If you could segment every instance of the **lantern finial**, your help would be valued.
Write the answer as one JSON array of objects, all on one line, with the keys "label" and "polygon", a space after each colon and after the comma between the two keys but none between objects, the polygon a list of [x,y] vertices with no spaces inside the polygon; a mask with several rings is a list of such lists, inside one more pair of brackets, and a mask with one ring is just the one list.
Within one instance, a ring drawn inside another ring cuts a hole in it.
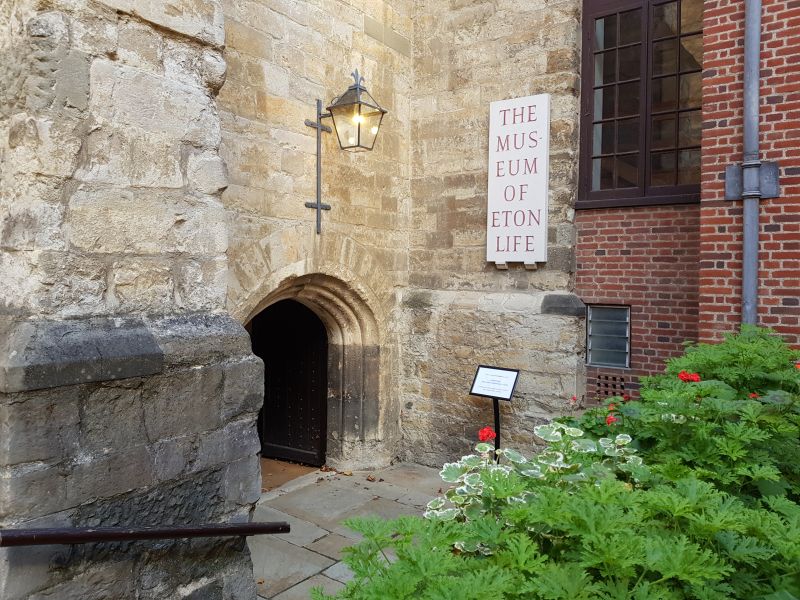
[{"label": "lantern finial", "polygon": [[355,69],[351,74],[355,81],[355,87],[362,87],[362,82],[363,84],[364,79],[359,73],[358,69]]}]

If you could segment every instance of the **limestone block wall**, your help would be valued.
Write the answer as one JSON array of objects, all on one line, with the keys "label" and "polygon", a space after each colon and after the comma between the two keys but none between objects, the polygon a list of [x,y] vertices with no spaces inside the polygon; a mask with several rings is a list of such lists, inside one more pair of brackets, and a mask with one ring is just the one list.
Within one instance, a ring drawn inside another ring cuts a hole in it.
[{"label": "limestone block wall", "polygon": [[0,70],[0,251],[0,310],[5,313],[70,316],[221,309],[224,305],[227,235],[219,194],[226,184],[225,168],[218,155],[221,131],[214,97],[224,79],[222,10],[217,0],[183,0],[175,4],[156,1],[18,0],[3,3]]},{"label": "limestone block wall", "polygon": [[[305,303],[327,323],[331,345],[343,343],[350,348],[337,350],[347,365],[331,365],[328,381],[340,381],[334,371],[354,374],[343,379],[339,393],[355,395],[370,408],[378,404],[377,418],[329,429],[329,462],[343,467],[380,466],[395,457],[399,435],[399,360],[402,336],[397,292],[408,283],[408,230],[410,222],[410,136],[412,0],[224,0],[227,78],[219,96],[222,121],[222,154],[229,171],[229,185],[222,197],[227,219],[229,244],[228,311],[244,323],[276,299],[291,297]],[[350,72],[357,68],[364,77],[367,89],[388,110],[373,152],[351,154],[340,150],[334,134],[324,134],[322,153],[322,201],[333,207],[322,214],[322,234],[315,234],[315,213],[303,204],[315,200],[315,131],[304,125],[305,119],[314,120],[316,98],[322,99],[325,107],[351,84]],[[379,367],[378,386],[362,385],[348,365],[362,360],[347,358],[377,349],[379,355],[370,368]],[[330,282],[330,286],[306,285],[307,277]],[[375,323],[375,331],[362,336],[369,323]]]},{"label": "limestone block wall", "polygon": [[[13,0],[0,3],[0,472],[0,527],[160,525],[247,520],[260,491],[255,418],[263,397],[263,365],[251,354],[248,336],[240,324],[225,315],[228,232],[220,196],[228,181],[220,155],[221,127],[215,99],[225,75],[223,13],[219,0]],[[114,598],[256,598],[247,549],[241,542],[208,541],[5,549],[0,552],[0,596],[4,600]]]},{"label": "limestone block wall", "polygon": [[[574,280],[574,201],[576,193],[579,114],[580,4],[579,0],[490,1],[463,1],[417,0],[414,8],[414,92],[411,102],[411,225],[409,237],[409,289],[404,295],[409,339],[403,365],[403,398],[404,456],[434,465],[469,450],[480,427],[493,423],[491,401],[467,396],[476,366],[481,363],[523,370],[514,402],[503,405],[503,422],[510,428],[504,442],[524,449],[531,445],[533,425],[569,409],[569,397],[582,394],[582,358],[584,334],[580,302],[569,296]],[[531,272],[516,264],[503,272],[485,261],[489,102],[539,93],[551,93],[551,115],[548,262]]]},{"label": "limestone block wall", "polygon": [[[85,320],[5,322],[0,327],[0,528],[28,527],[163,526],[246,520],[260,493],[255,418],[263,398],[261,361],[251,354],[248,334],[231,317],[197,315],[143,319],[97,318]],[[93,598],[255,600],[255,585],[248,553],[242,540],[212,539],[63,546],[20,547],[0,550],[0,596],[5,600],[82,600]]]}]

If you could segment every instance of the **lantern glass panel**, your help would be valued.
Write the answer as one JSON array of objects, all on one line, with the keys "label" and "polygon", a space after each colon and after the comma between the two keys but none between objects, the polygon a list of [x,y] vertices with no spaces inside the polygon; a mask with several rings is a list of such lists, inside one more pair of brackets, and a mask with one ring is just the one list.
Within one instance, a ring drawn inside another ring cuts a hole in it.
[{"label": "lantern glass panel", "polygon": [[362,147],[371,150],[374,146],[383,116],[383,112],[367,106],[362,106],[362,115],[363,120],[361,124],[360,141]]},{"label": "lantern glass panel", "polygon": [[330,111],[333,118],[334,125],[339,143],[342,149],[349,149],[355,147],[359,144],[359,125],[362,117],[358,114],[358,104],[331,106]]}]

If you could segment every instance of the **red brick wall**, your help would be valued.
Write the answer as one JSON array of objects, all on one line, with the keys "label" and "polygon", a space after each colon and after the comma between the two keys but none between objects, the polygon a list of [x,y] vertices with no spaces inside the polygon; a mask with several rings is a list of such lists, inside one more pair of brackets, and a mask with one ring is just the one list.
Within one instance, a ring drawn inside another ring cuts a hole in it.
[{"label": "red brick wall", "polygon": [[667,206],[583,210],[576,212],[577,240],[576,293],[588,304],[618,304],[631,306],[631,369],[587,368],[587,400],[593,400],[597,375],[623,377],[627,391],[635,389],[637,376],[662,372],[665,359],[682,353],[684,340],[697,340],[698,255],[699,205],[675,205]]},{"label": "red brick wall", "polygon": [[[727,0],[706,0],[704,13],[703,144],[700,258],[700,338],[704,340],[720,339],[722,333],[738,328],[741,311],[741,202],[725,202],[723,176],[725,165],[742,162],[742,96],[744,3]],[[764,0],[762,14],[761,159],[780,162],[782,198],[761,201],[760,229],[759,324],[775,328],[791,343],[800,345],[800,0]]]}]

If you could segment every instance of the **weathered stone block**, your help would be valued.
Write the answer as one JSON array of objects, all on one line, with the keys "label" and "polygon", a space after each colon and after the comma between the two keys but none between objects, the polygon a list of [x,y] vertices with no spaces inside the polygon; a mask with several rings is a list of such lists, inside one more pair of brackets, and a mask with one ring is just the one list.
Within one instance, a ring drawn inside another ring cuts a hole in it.
[{"label": "weathered stone block", "polygon": [[235,357],[251,356],[251,346],[249,337],[241,324],[225,313],[198,313],[163,317],[148,321],[148,327],[156,338],[165,355],[165,361],[169,364],[187,364],[192,365],[207,364],[217,361],[228,361]]},{"label": "weathered stone block", "polygon": [[252,356],[240,361],[225,365],[224,378],[222,413],[225,419],[235,417],[247,412],[252,413],[258,411],[263,403],[263,395],[264,365],[262,360],[256,356]]},{"label": "weathered stone block", "polygon": [[240,459],[254,456],[261,449],[256,430],[255,415],[253,417],[229,423],[221,429],[199,435],[197,457],[192,469],[199,471],[224,465]]},{"label": "weathered stone block", "polygon": [[173,274],[170,265],[163,259],[142,259],[132,258],[115,262],[112,266],[110,272],[111,277],[108,292],[108,297],[111,302],[115,303],[119,310],[127,313],[135,311],[152,312],[168,304],[173,300],[174,292]]},{"label": "weathered stone block", "polygon": [[194,437],[184,436],[182,437],[158,441],[152,447],[155,476],[158,481],[166,481],[177,478],[185,473],[189,465],[193,462],[196,455],[196,446]]},{"label": "weathered stone block", "polygon": [[[152,440],[166,439],[174,436],[178,433],[185,435],[215,429],[221,425],[222,370],[218,365],[209,367],[170,371],[167,375],[145,382],[142,392],[142,401],[145,426],[148,438]],[[203,398],[203,402],[198,402],[198,398]]]},{"label": "weathered stone block", "polygon": [[118,185],[167,188],[181,188],[184,184],[181,163],[180,142],[173,138],[146,131],[134,126],[118,126],[112,123],[105,123],[95,129],[88,135],[84,146],[85,158],[75,173],[76,179],[87,182],[97,182]]},{"label": "weathered stone block", "polygon": [[83,390],[78,385],[61,391],[44,390],[33,393],[4,396],[0,395],[0,465],[11,466],[23,463],[58,461],[75,454],[78,448],[80,419],[81,421],[79,396]]},{"label": "weathered stone block", "polygon": [[146,132],[163,136],[178,141],[185,141],[201,147],[217,148],[220,138],[219,121],[211,99],[202,89],[154,75],[150,73],[97,58],[91,65],[91,92],[89,108],[100,121],[101,126],[105,123],[134,126]]},{"label": "weathered stone block", "polygon": [[575,294],[548,294],[543,298],[540,311],[544,314],[550,314],[579,317],[585,317],[586,311],[586,306]]},{"label": "weathered stone block", "polygon": [[83,454],[78,457],[76,463],[64,481],[66,492],[65,507],[74,507],[98,498],[108,498],[151,485],[155,482],[153,462],[153,457],[148,448],[143,445],[128,448],[123,452],[114,453],[106,455],[95,455]]},{"label": "weathered stone block", "polygon": [[65,471],[58,466],[54,467],[44,464],[35,464],[12,467],[0,467],[0,522],[16,522],[54,513],[60,511],[69,506],[65,476]]},{"label": "weathered stone block", "polygon": [[204,194],[215,194],[225,189],[228,185],[227,174],[224,162],[215,152],[206,152],[201,154],[193,154],[189,157],[187,167],[187,178],[190,186]]},{"label": "weathered stone block", "polygon": [[55,251],[49,251],[40,253],[34,274],[44,288],[37,289],[36,299],[38,303],[37,309],[46,313],[55,313],[70,317],[78,315],[97,314],[97,306],[104,306],[104,297],[107,286],[107,265],[95,257],[71,254]]},{"label": "weathered stone block", "polygon": [[[130,254],[161,254],[171,252],[216,256],[224,253],[227,247],[227,233],[225,229],[224,215],[220,207],[213,204],[191,204],[173,194],[145,193],[133,193],[127,190],[97,189],[82,187],[71,197],[67,219],[67,228],[70,241],[76,248],[92,252]],[[137,224],[136,228],[131,227],[132,222]]]},{"label": "weathered stone block", "polygon": [[163,366],[163,356],[153,336],[139,319],[107,319],[99,318],[85,321],[0,321],[0,392],[13,392],[147,375],[160,372]]},{"label": "weathered stone block", "polygon": [[113,9],[136,15],[147,21],[215,46],[221,46],[224,42],[223,14],[219,0],[99,0],[104,4]]},{"label": "weathered stone block", "polygon": [[141,381],[134,384],[128,385],[102,385],[87,394],[81,403],[80,426],[80,451],[93,456],[99,456],[114,452],[121,452],[131,447],[148,444],[144,425],[141,393]]},{"label": "weathered stone block", "polygon": [[259,499],[261,495],[260,460],[256,454],[236,461],[225,467],[224,478],[224,494],[227,510],[233,510],[254,505]]},{"label": "weathered stone block", "polygon": [[133,20],[119,24],[118,39],[117,53],[121,61],[131,66],[149,69],[158,69],[163,55],[163,38],[152,28],[142,23]]},{"label": "weathered stone block", "polygon": [[225,301],[229,274],[227,261],[225,257],[183,261],[173,266],[173,272],[176,278],[174,291],[176,305],[187,311],[207,311],[214,310],[223,305]]},{"label": "weathered stone block", "polygon": [[31,116],[26,113],[17,113],[9,120],[8,141],[9,149],[6,160],[8,172],[13,173],[53,175],[62,177],[71,175],[76,166],[81,145],[80,125],[76,120],[65,118],[54,120],[48,118]]}]

